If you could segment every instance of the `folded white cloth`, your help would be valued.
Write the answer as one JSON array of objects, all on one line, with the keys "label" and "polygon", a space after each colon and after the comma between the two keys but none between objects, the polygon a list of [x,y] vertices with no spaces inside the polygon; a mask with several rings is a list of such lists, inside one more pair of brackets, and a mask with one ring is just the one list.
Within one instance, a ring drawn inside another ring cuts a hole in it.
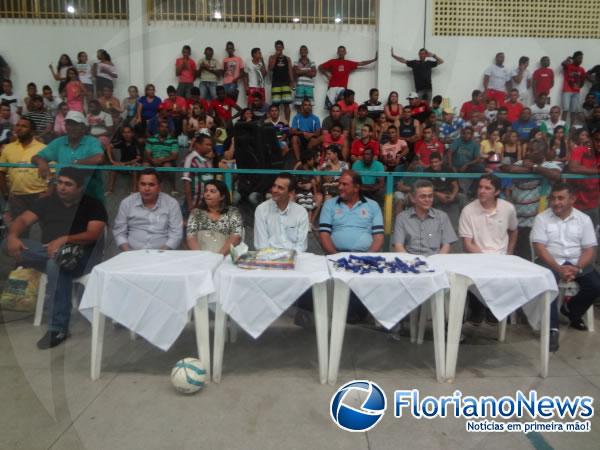
[{"label": "folded white cloth", "polygon": [[225,260],[215,273],[216,292],[211,297],[211,301],[216,301],[221,303],[222,308],[237,324],[254,338],[258,337],[312,285],[326,281],[329,277],[325,257],[307,253],[301,253],[296,256],[295,270],[265,270],[261,269],[253,270],[241,269],[234,265],[229,259]]},{"label": "folded white cloth", "polygon": [[542,302],[535,301],[541,294],[550,291],[554,297],[558,292],[557,284],[551,271],[544,267],[537,265],[517,256],[492,254],[450,254],[446,255],[434,255],[430,257],[430,261],[449,272],[453,272],[469,278],[474,282],[478,296],[487,306],[498,320],[502,320],[518,308],[522,308],[532,328],[539,329],[541,325],[542,309]]},{"label": "folded white cloth", "polygon": [[94,307],[99,307],[101,313],[140,335],[154,345],[165,351],[169,349],[183,330],[188,320],[188,311],[195,306],[200,298],[214,292],[213,272],[222,261],[223,255],[204,251],[175,251],[140,250],[124,252],[94,267],[89,277],[79,309],[85,317],[91,321]]},{"label": "folded white cloth", "polygon": [[348,285],[374,317],[389,330],[414,309],[423,303],[440,290],[448,288],[449,284],[445,271],[438,268],[426,257],[400,253],[356,253],[357,256],[383,256],[390,262],[396,257],[407,263],[418,257],[427,263],[434,272],[418,273],[375,273],[360,274],[335,268],[333,262],[343,257],[347,259],[351,253],[339,253],[327,257],[332,278],[337,279]]}]

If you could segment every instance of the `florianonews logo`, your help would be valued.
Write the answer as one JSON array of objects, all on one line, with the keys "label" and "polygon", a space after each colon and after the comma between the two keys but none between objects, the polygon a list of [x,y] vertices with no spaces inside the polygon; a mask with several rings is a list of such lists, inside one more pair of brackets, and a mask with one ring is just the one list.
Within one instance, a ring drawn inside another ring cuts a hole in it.
[{"label": "florianonews logo", "polygon": [[337,426],[347,431],[354,432],[362,432],[370,430],[380,421],[384,414],[387,406],[387,400],[384,392],[377,384],[367,380],[354,380],[339,388],[332,397],[330,405],[330,414],[332,419]]}]

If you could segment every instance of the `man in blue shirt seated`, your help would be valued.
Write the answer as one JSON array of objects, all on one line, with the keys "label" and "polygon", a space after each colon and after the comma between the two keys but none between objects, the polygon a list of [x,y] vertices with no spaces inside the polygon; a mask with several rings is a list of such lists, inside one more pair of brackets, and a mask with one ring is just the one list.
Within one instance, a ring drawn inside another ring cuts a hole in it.
[{"label": "man in blue shirt seated", "polygon": [[361,193],[362,179],[354,170],[345,170],[339,178],[339,196],[330,199],[325,202],[320,217],[320,239],[322,247],[327,255],[345,251],[356,252],[378,252],[382,249],[384,238],[383,216],[379,205],[374,201],[365,197]]},{"label": "man in blue shirt seated", "polygon": [[518,120],[515,121],[512,125],[512,129],[517,132],[519,139],[523,142],[527,142],[530,138],[530,134],[533,129],[537,128],[537,122],[531,118],[532,114],[530,108],[526,107],[521,112]]},{"label": "man in blue shirt seated", "polygon": [[[100,141],[89,134],[88,122],[83,113],[76,111],[69,111],[65,118],[66,135],[56,138],[32,158],[31,162],[37,166],[40,178],[48,180],[50,173],[49,162],[54,161],[59,164],[72,165],[100,165],[104,163],[104,153]],[[104,194],[102,176],[100,171],[94,171],[90,179],[86,181],[85,194],[104,202]]]},{"label": "man in blue shirt seated", "polygon": [[[484,169],[480,155],[480,146],[473,138],[473,127],[465,127],[461,132],[461,136],[450,145],[448,157],[449,157],[449,165],[458,172],[464,172],[468,173],[477,172],[483,172]],[[468,194],[472,186],[472,179],[460,179],[459,183],[463,193]]]},{"label": "man in blue shirt seated", "polygon": [[[334,254],[340,252],[381,252],[384,241],[384,229],[382,212],[379,206],[375,201],[365,197],[361,193],[362,177],[352,170],[344,170],[339,179],[339,196],[330,199],[325,202],[320,217],[320,243],[326,254]],[[347,323],[356,323],[361,321],[366,317],[367,311],[360,301],[351,292]]]},{"label": "man in blue shirt seated", "polygon": [[[384,195],[384,179],[385,178],[367,175],[362,175],[360,192],[366,196],[374,200],[380,204],[383,203]],[[353,170],[357,172],[385,172],[385,166],[379,161],[374,159],[373,150],[370,148],[365,148],[363,152],[363,158],[355,161],[352,167]]]},{"label": "man in blue shirt seated", "polygon": [[312,113],[312,106],[310,100],[306,99],[302,102],[300,113],[293,118],[290,129],[292,149],[297,162],[300,158],[301,149],[306,148],[311,149],[318,146],[321,133],[321,128],[320,119]]}]

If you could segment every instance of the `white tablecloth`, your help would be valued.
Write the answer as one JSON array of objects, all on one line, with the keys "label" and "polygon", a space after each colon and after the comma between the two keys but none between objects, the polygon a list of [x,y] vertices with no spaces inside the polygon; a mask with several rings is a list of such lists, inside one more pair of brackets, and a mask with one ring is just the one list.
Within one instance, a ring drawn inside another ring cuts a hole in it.
[{"label": "white tablecloth", "polygon": [[118,322],[163,350],[168,350],[180,334],[188,321],[188,311],[196,305],[197,300],[214,292],[213,272],[223,259],[222,255],[204,251],[174,251],[140,250],[122,253],[94,267],[87,284],[80,306],[81,313],[91,321],[93,308],[97,306],[102,314]]},{"label": "white tablecloth", "polygon": [[[344,257],[348,258],[351,253],[339,253],[327,257],[332,279],[338,279],[348,285],[375,318],[385,327],[390,329],[418,306],[425,302],[438,291],[449,287],[448,279],[444,270],[438,268],[426,258],[419,257],[427,262],[434,272],[417,274],[411,273],[371,273],[362,275],[348,271],[335,269],[333,261]],[[395,256],[406,262],[413,260],[418,256],[399,253],[374,253],[370,254],[356,254],[360,256],[382,256],[391,261]]]},{"label": "white tablecloth", "polygon": [[447,254],[430,256],[430,261],[449,272],[453,272],[469,278],[474,282],[478,295],[488,307],[498,320],[502,320],[514,311],[521,307],[526,315],[531,326],[535,329],[539,329],[542,315],[542,302],[531,302],[544,292],[551,291],[555,296],[558,291],[557,283],[551,271],[517,256],[490,254]]},{"label": "white tablecloth", "polygon": [[259,336],[312,285],[326,281],[329,277],[325,257],[307,253],[301,253],[297,255],[295,270],[247,270],[238,268],[228,259],[218,268],[215,274],[216,293],[211,297],[211,301],[219,301],[224,312],[232,318],[238,325],[255,338]]}]

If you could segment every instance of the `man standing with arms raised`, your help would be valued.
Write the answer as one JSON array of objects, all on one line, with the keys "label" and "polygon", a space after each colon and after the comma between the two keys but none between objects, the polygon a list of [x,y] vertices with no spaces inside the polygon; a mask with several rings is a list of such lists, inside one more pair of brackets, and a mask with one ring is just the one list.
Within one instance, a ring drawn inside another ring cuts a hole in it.
[{"label": "man standing with arms raised", "polygon": [[330,109],[332,105],[335,105],[341,95],[348,88],[348,80],[351,73],[359,67],[369,65],[377,60],[377,52],[373,59],[358,62],[345,59],[346,53],[346,47],[341,45],[337,50],[337,58],[329,60],[319,66],[318,69],[328,77],[328,87],[325,105],[325,109]]},{"label": "man standing with arms raised", "polygon": [[407,60],[394,54],[393,49],[391,54],[392,58],[401,63],[405,64],[412,69],[415,86],[415,89],[421,100],[430,101],[432,96],[432,84],[431,77],[432,69],[443,63],[443,59],[423,48],[418,51],[418,60]]}]

